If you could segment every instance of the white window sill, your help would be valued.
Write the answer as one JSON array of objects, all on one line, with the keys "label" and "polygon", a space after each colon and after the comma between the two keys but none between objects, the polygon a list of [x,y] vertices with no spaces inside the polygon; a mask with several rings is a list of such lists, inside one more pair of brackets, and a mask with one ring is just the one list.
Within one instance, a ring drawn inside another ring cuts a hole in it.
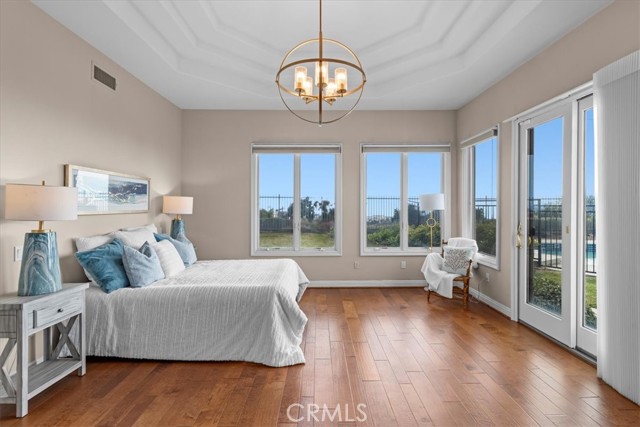
[{"label": "white window sill", "polygon": [[[417,249],[410,250],[386,249],[375,250],[369,249],[370,250],[361,251],[360,255],[364,257],[369,256],[391,256],[414,257],[425,257],[431,252],[427,249],[421,248],[415,248]],[[440,253],[440,247],[432,249],[434,253]]]},{"label": "white window sill", "polygon": [[333,257],[342,256],[341,252],[334,249],[327,249],[323,250],[315,249],[305,249],[297,251],[286,249],[272,249],[270,250],[262,249],[252,250],[251,256],[268,257]]},{"label": "white window sill", "polygon": [[500,271],[499,263],[497,257],[481,254],[480,253],[476,255],[475,260],[479,265],[493,269],[497,271]]}]

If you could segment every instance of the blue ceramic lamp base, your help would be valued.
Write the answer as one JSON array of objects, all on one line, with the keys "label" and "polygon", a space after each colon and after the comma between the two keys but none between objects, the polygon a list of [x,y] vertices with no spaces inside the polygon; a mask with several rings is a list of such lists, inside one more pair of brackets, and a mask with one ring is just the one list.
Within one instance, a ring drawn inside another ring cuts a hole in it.
[{"label": "blue ceramic lamp base", "polygon": [[181,219],[173,219],[172,222],[170,236],[174,239],[176,239],[178,235],[182,233],[184,234],[185,232],[185,225],[183,220]]},{"label": "blue ceramic lamp base", "polygon": [[18,296],[27,296],[47,294],[61,290],[62,286],[56,233],[52,231],[47,232],[34,232],[25,234],[23,254],[19,279]]}]

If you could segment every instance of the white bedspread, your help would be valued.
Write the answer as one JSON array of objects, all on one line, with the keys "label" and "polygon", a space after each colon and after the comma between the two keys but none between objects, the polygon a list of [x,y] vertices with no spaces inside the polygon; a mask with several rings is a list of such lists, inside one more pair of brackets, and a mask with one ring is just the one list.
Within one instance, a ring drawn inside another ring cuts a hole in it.
[{"label": "white bedspread", "polygon": [[176,276],[162,280],[146,288],[126,288],[107,294],[95,287],[90,287],[86,293],[87,331],[87,355],[150,359],[220,361],[249,361],[277,367],[297,364],[306,362],[300,345],[307,318],[297,303],[308,285],[308,280],[296,262],[288,259],[242,260],[200,261]]}]

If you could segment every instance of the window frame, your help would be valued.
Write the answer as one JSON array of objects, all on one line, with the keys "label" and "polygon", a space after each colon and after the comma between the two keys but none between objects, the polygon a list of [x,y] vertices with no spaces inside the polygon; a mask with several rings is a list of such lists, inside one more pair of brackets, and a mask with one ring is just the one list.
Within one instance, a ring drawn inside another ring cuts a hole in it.
[{"label": "window frame", "polygon": [[[382,144],[360,143],[360,256],[424,256],[430,252],[428,247],[408,247],[408,240],[409,231],[408,222],[408,211],[405,207],[408,203],[408,154],[413,153],[429,152],[441,154],[441,190],[445,197],[445,207],[443,217],[444,225],[441,229],[441,234],[445,239],[450,236],[451,222],[451,144],[442,145],[430,144]],[[367,152],[385,152],[401,154],[401,172],[400,180],[401,184],[400,199],[400,226],[401,232],[399,248],[367,248],[367,167],[366,156]]]},{"label": "window frame", "polygon": [[[337,143],[325,144],[274,144],[252,143],[251,149],[251,256],[272,257],[342,256],[342,144]],[[335,154],[335,193],[334,234],[335,244],[334,248],[300,248],[301,234],[301,218],[300,199],[301,177],[300,158],[302,154],[314,154]],[[260,242],[259,185],[259,154],[269,154],[292,154],[294,158],[294,173],[293,182],[294,186],[293,205],[293,248],[260,248]]]},{"label": "window frame", "polygon": [[500,137],[499,126],[497,125],[459,143],[460,147],[462,162],[462,179],[461,183],[462,187],[461,195],[462,217],[462,236],[475,239],[475,209],[476,211],[475,182],[476,169],[475,160],[475,147],[494,138],[496,142],[495,173],[496,191],[495,199],[496,201],[495,213],[496,217],[496,256],[479,252],[476,255],[476,262],[482,265],[500,271],[500,253],[501,255],[500,232],[501,217],[500,212],[501,207],[500,192],[501,183],[500,174]]}]

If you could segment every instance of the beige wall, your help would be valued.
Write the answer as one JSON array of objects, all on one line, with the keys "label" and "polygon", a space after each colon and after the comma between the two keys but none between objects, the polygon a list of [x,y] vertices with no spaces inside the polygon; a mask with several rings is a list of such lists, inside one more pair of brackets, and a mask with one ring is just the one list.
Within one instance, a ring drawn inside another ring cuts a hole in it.
[{"label": "beige wall", "polygon": [[[343,143],[343,257],[300,257],[296,258],[310,280],[414,280],[423,279],[419,270],[425,257],[359,257],[360,217],[360,188],[359,143],[364,142],[409,143],[447,143],[455,140],[455,113],[451,111],[385,111],[371,112],[357,111],[344,120],[320,128],[297,119],[287,112],[243,111],[183,111],[183,178],[182,187],[184,195],[194,196],[194,214],[185,217],[188,234],[197,247],[199,257],[205,259],[250,258],[250,210],[251,142]],[[407,260],[407,269],[400,269],[400,260]],[[354,261],[360,261],[360,269],[353,269]],[[452,164],[456,164],[454,152]]]},{"label": "beige wall", "polygon": [[[63,165],[69,163],[150,177],[152,193],[151,209],[148,214],[83,216],[76,221],[46,223],[48,227],[57,231],[61,258],[63,281],[86,280],[72,255],[75,250],[71,237],[108,232],[117,228],[155,222],[158,226],[167,221],[166,215],[161,215],[161,194],[180,192],[181,132],[181,114],[179,109],[109,60],[103,55],[29,2],[2,0],[0,4],[0,183],[38,183],[43,179],[52,185],[63,185]],[[35,227],[36,223],[7,221],[0,221],[0,294],[16,291],[20,262],[13,262],[13,246],[22,246],[25,232]],[[116,93],[90,79],[91,61],[95,61],[118,78]],[[4,212],[4,187],[0,197],[0,211]]]},{"label": "beige wall", "polygon": [[[491,126],[591,80],[593,73],[608,64],[640,48],[640,1],[618,0],[561,39],[459,110],[457,116],[457,133],[459,140],[463,140]],[[482,292],[510,307],[510,275],[511,253],[513,249],[513,232],[510,221],[511,215],[511,186],[513,182],[511,174],[511,158],[512,132],[510,124],[500,124],[500,168],[501,180],[500,197],[502,201],[500,212],[502,220],[500,229],[502,253],[500,272],[482,268],[477,277],[484,277],[484,271],[490,271],[491,279],[489,284],[482,284]]]},{"label": "beige wall", "polygon": [[[1,29],[0,96],[0,183],[36,183],[45,178],[49,184],[63,184],[63,164],[70,163],[148,176],[152,179],[152,202],[150,214],[82,217],[76,221],[48,224],[58,232],[64,281],[82,280],[82,275],[73,258],[72,237],[105,232],[121,227],[153,222],[166,228],[168,219],[161,213],[160,194],[175,193],[195,196],[195,214],[185,219],[201,258],[244,258],[250,256],[250,143],[255,142],[340,142],[344,144],[343,211],[343,257],[297,258],[312,280],[419,280],[422,257],[359,257],[359,165],[358,146],[360,142],[434,143],[458,141],[591,79],[592,72],[640,47],[639,2],[619,0],[557,42],[458,111],[367,112],[359,110],[345,120],[319,128],[294,119],[288,112],[243,111],[181,111],[28,2],[0,1]],[[502,240],[501,272],[491,271],[491,282],[480,290],[508,307],[510,300],[509,272],[512,231],[510,227],[510,187],[511,125],[501,125],[501,156]],[[13,245],[21,245],[24,234],[33,224],[1,220],[0,225],[0,293],[15,291],[20,263],[11,262]],[[92,59],[118,77],[118,91],[114,93],[89,79]],[[457,222],[457,154],[452,152],[453,217]],[[400,260],[408,260],[407,270],[400,270]],[[353,269],[353,261],[360,261],[360,270]],[[454,223],[452,234],[456,234],[459,224]],[[0,194],[0,209],[5,205]]]}]

